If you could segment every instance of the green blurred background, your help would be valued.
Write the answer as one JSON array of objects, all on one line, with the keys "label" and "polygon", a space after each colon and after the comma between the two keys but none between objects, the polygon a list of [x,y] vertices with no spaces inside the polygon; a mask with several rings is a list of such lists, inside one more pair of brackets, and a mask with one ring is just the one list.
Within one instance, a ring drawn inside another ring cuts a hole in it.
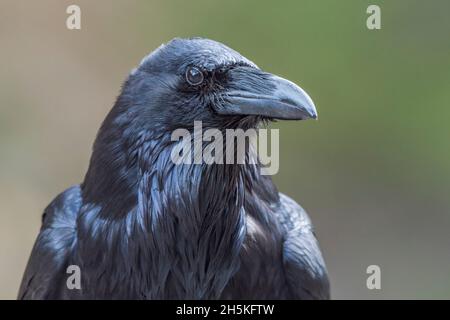
[{"label": "green blurred background", "polygon": [[[40,225],[41,212],[54,196],[67,187],[81,181],[87,168],[92,144],[101,121],[112,105],[125,76],[148,52],[174,37],[203,36],[223,42],[254,61],[262,68],[297,82],[314,98],[319,114],[319,121],[277,123],[272,126],[280,129],[280,172],[275,178],[279,189],[299,201],[309,212],[313,220],[330,273],[333,298],[351,299],[428,298],[450,298],[450,129],[450,2],[446,0],[422,1],[408,0],[386,1],[221,1],[48,1],[0,0],[0,298],[15,298],[24,268]],[[382,11],[382,30],[370,32],[366,27],[366,9],[369,4],[379,4]],[[66,6],[77,3],[82,9],[82,29],[77,31],[66,30]],[[381,290],[367,290],[366,285],[366,267],[373,264],[381,266]]]}]

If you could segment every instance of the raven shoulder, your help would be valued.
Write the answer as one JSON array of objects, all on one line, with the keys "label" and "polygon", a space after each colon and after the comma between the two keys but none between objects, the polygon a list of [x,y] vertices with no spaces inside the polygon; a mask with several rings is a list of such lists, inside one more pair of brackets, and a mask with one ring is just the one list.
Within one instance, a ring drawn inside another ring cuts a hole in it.
[{"label": "raven shoulder", "polygon": [[66,190],[56,197],[44,211],[41,229],[34,246],[25,271],[19,291],[18,299],[52,299],[59,298],[61,285],[64,281],[65,270],[74,245],[76,242],[76,219],[82,204],[81,190],[78,184]]},{"label": "raven shoulder", "polygon": [[278,208],[274,210],[280,225],[284,234],[283,251],[283,262],[286,280],[293,299],[329,299],[330,295],[329,282],[326,268],[309,216],[303,208],[293,200],[280,192],[280,200]]}]

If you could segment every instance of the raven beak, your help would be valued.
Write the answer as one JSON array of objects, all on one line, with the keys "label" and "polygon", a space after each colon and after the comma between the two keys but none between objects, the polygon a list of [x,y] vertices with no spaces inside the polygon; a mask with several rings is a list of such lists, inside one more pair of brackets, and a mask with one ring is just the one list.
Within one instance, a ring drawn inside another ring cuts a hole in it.
[{"label": "raven beak", "polygon": [[246,85],[242,86],[237,85],[237,90],[228,91],[225,98],[226,104],[216,111],[220,114],[237,115],[257,115],[272,118],[288,120],[294,120],[317,119],[317,112],[314,103],[307,93],[293,82],[271,74],[264,73],[265,77],[257,77],[251,81],[245,81]]}]

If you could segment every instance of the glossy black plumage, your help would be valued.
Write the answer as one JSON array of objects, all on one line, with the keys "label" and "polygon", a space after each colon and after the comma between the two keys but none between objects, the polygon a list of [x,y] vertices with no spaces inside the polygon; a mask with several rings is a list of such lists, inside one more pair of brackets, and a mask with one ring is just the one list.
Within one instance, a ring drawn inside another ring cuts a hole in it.
[{"label": "glossy black plumage", "polygon": [[[175,165],[169,157],[174,144],[169,136],[177,127],[192,130],[194,120],[202,120],[204,131],[208,128],[256,128],[264,119],[277,118],[303,119],[316,116],[313,105],[300,89],[282,79],[261,71],[256,65],[233,50],[217,42],[196,38],[192,39],[175,39],[154,51],[128,77],[114,106],[102,125],[95,142],[89,168],[83,183],[72,187],[60,194],[45,210],[42,227],[32,252],[19,292],[19,299],[258,299],[325,299],[329,297],[327,272],[309,219],[305,211],[291,199],[278,193],[269,176],[261,176],[258,165],[187,164]],[[66,285],[66,267],[77,264],[81,270],[81,290],[69,290]],[[193,65],[201,69],[205,76],[204,84],[191,87],[184,79],[186,68]],[[260,115],[258,109],[247,105],[248,97],[242,97],[242,92],[251,92],[252,96],[278,96],[279,100],[268,99],[257,101],[268,106]],[[243,107],[236,108],[237,100]],[[288,115],[281,113],[284,107]]]}]

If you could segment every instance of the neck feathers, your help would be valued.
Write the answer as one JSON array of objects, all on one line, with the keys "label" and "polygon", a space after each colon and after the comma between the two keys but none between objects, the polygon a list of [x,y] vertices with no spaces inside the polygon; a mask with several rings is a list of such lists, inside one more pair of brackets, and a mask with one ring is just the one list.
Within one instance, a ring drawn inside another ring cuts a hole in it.
[{"label": "neck feathers", "polygon": [[[244,204],[246,190],[252,170],[244,170],[244,165],[200,164],[174,164],[170,156],[174,143],[170,141],[170,136],[161,136],[157,138],[141,135],[132,143],[126,139],[120,139],[122,144],[112,143],[108,134],[104,132],[97,138],[91,163],[83,186],[85,201],[94,203],[100,206],[99,217],[129,224],[133,227],[128,240],[134,242],[139,252],[128,252],[130,258],[142,260],[141,256],[145,251],[145,261],[143,267],[137,273],[147,273],[140,278],[148,280],[146,298],[172,298],[195,299],[218,298],[229,280],[237,270],[240,251],[246,234]],[[112,237],[125,237],[121,233]]]},{"label": "neck feathers", "polygon": [[160,152],[151,152],[156,147],[150,143],[143,150],[139,161],[141,178],[138,189],[139,199],[138,214],[148,217],[154,244],[153,259],[168,268],[162,268],[153,278],[159,282],[158,288],[165,288],[166,292],[153,292],[152,295],[168,298],[180,298],[195,299],[218,298],[230,278],[238,269],[238,256],[246,234],[244,207],[245,185],[241,167],[236,165],[174,164],[170,158],[170,147]]}]

